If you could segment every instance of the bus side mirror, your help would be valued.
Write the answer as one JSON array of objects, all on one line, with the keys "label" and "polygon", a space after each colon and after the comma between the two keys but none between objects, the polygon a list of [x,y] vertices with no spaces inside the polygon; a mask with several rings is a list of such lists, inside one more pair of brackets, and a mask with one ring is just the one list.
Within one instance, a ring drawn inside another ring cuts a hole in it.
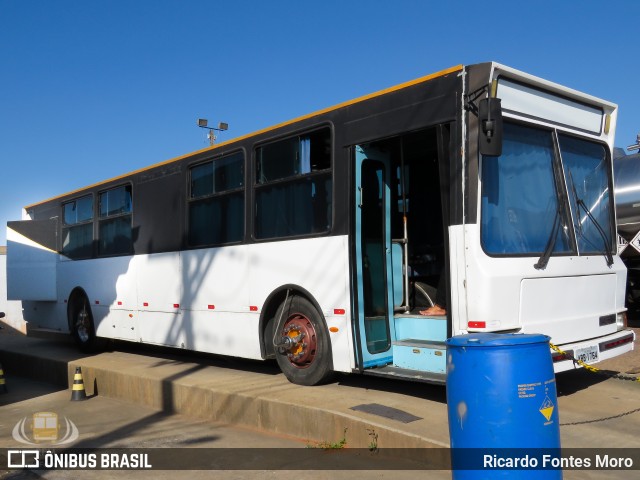
[{"label": "bus side mirror", "polygon": [[501,102],[500,98],[486,98],[479,101],[478,113],[479,127],[479,150],[482,155],[499,156],[502,154],[503,133],[503,126]]}]

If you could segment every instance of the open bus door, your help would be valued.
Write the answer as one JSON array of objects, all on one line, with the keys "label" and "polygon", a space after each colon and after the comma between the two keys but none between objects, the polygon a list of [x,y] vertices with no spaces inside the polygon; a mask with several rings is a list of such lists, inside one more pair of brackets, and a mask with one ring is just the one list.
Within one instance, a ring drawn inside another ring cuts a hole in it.
[{"label": "open bus door", "polygon": [[444,150],[448,144],[444,129],[433,127],[356,146],[354,150],[354,268],[354,331],[356,342],[358,368],[370,374],[410,378],[439,383],[444,382],[446,341],[450,325],[447,316],[424,315],[419,312],[433,305],[437,284],[447,296],[447,274],[446,235],[443,218],[442,195],[448,195],[449,189],[443,182],[448,170],[441,168],[447,157]]},{"label": "open bus door", "polygon": [[393,319],[392,277],[390,215],[390,163],[388,154],[370,145],[357,145],[355,149],[356,200],[355,205],[355,241],[357,284],[357,328],[363,368],[386,365],[393,361],[391,346],[394,329],[391,323]]}]

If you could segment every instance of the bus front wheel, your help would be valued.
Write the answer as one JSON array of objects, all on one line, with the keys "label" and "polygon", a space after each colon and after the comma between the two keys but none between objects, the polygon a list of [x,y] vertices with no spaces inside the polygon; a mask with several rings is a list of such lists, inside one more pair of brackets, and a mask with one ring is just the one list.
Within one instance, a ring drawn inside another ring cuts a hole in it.
[{"label": "bus front wheel", "polygon": [[295,296],[290,298],[279,307],[276,317],[278,331],[275,337],[276,345],[276,357],[279,367],[289,381],[295,384],[304,385],[316,385],[327,381],[331,375],[332,369],[331,350],[327,331],[321,316],[309,300],[300,296]]}]

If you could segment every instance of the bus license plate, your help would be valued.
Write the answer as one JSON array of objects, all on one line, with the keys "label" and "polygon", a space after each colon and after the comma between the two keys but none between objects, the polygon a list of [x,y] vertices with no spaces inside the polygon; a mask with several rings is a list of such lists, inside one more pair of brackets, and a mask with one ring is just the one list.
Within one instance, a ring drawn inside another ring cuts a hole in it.
[{"label": "bus license plate", "polygon": [[599,358],[599,351],[597,345],[593,345],[585,348],[576,349],[575,354],[576,359],[588,364],[598,362]]}]

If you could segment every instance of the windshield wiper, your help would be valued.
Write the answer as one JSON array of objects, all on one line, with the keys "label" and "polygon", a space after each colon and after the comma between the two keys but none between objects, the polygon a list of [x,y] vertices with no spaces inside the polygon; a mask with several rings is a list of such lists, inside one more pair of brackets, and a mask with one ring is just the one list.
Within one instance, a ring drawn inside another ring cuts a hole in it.
[{"label": "windshield wiper", "polygon": [[613,265],[614,261],[611,252],[607,247],[608,240],[604,231],[601,225],[593,215],[590,210],[582,199],[576,198],[578,205],[581,206],[589,218],[591,219],[602,239],[604,244],[604,248],[602,253],[605,255],[607,266]]},{"label": "windshield wiper", "polygon": [[560,180],[562,177],[562,171],[560,163],[558,160],[560,157],[560,151],[556,134],[554,134],[554,158],[552,162],[553,174],[557,200],[556,209],[552,230],[544,251],[536,264],[534,264],[534,268],[541,270],[545,269],[554,250],[559,231],[563,223],[563,211],[566,216],[568,209],[566,196],[561,192],[560,185]]},{"label": "windshield wiper", "polygon": [[[570,169],[569,172],[569,177],[573,194],[577,205],[582,208],[587,216],[594,224],[603,241],[604,247],[602,252],[606,259],[607,266],[611,267],[614,262],[613,257],[610,250],[607,246],[608,240],[604,230],[584,201],[578,196],[574,181]],[[583,236],[582,228],[580,223],[578,231]],[[578,213],[578,222],[579,220],[579,210]]]},{"label": "windshield wiper", "polygon": [[554,249],[561,221],[560,207],[558,203],[556,210],[556,212],[552,229],[551,234],[548,240],[543,253],[534,266],[537,270],[544,270],[546,267]]}]

